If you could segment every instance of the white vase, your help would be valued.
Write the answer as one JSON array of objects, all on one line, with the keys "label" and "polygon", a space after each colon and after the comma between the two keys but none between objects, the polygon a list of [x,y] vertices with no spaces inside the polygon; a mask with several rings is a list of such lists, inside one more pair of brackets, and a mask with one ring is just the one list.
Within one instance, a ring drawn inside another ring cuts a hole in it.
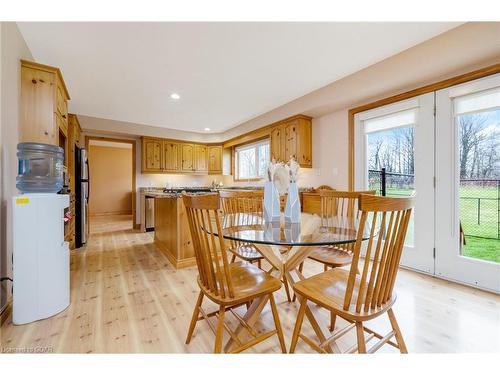
[{"label": "white vase", "polygon": [[285,220],[292,223],[300,223],[301,217],[301,210],[300,201],[297,183],[293,182],[289,186],[287,199],[285,209]]},{"label": "white vase", "polygon": [[280,201],[279,194],[273,182],[271,181],[266,181],[264,187],[264,219],[267,221],[280,221]]},{"label": "white vase", "polygon": [[289,242],[295,243],[299,241],[300,240],[301,228],[301,224],[299,223],[294,223],[286,221],[285,222],[284,227],[285,239]]}]

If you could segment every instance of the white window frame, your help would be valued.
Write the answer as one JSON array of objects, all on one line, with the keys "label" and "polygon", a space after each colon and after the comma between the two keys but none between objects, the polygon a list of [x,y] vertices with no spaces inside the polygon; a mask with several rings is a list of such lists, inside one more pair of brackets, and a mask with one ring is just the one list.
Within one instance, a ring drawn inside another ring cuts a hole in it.
[{"label": "white window frame", "polygon": [[[259,180],[266,177],[258,175],[259,170],[259,156],[260,158],[259,151],[261,145],[266,145],[270,148],[270,139],[266,138],[255,142],[245,144],[240,146],[236,146],[234,151],[235,159],[235,181],[240,181]],[[255,175],[250,177],[241,178],[239,174],[239,152],[246,150],[251,149],[255,147]],[[270,157],[270,151],[269,154]]]}]

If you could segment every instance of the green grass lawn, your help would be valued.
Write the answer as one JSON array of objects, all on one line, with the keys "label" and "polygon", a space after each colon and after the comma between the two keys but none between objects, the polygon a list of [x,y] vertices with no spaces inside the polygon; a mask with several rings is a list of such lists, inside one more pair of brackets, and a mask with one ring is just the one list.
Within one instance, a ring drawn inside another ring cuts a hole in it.
[{"label": "green grass lawn", "polygon": [[466,245],[462,249],[462,255],[465,256],[484,260],[496,262],[500,262],[500,240],[496,239],[489,239],[466,236]]},{"label": "green grass lawn", "polygon": [[466,244],[462,249],[462,255],[494,262],[500,262],[500,239],[498,239],[498,212],[499,208],[498,195],[498,189],[486,187],[466,187],[462,186],[460,190],[460,219],[463,230],[466,236]]},{"label": "green grass lawn", "polygon": [[[500,239],[498,239],[498,190],[496,187],[476,187],[462,186],[460,189],[460,221],[466,237],[466,244],[462,249],[462,255],[489,261],[500,262]],[[409,189],[393,189],[390,188],[386,190],[388,196],[409,196],[413,190]],[[405,243],[411,246],[413,243],[413,219],[409,227],[407,239]],[[481,198],[479,205],[477,198]],[[480,213],[478,217],[478,209]]]}]

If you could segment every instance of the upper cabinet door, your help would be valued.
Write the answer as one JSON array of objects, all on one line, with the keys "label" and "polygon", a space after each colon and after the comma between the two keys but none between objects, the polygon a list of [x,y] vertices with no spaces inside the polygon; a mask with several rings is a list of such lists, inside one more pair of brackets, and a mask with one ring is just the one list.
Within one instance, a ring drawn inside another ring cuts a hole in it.
[{"label": "upper cabinet door", "polygon": [[208,149],[208,156],[209,162],[208,169],[209,173],[222,173],[222,146],[209,146]]},{"label": "upper cabinet door", "polygon": [[298,142],[297,131],[297,121],[292,121],[291,123],[287,123],[284,128],[285,134],[285,139],[284,162],[288,161],[291,157],[297,159],[297,146]]},{"label": "upper cabinet door", "polygon": [[310,118],[296,118],[292,120],[284,123],[284,148],[283,157],[285,162],[293,157],[298,162],[301,167],[312,168],[312,124]]},{"label": "upper cabinet door", "polygon": [[158,172],[162,171],[162,151],[163,141],[155,139],[143,139],[143,170],[149,172]]},{"label": "upper cabinet door", "polygon": [[61,83],[57,84],[57,95],[56,106],[57,110],[61,116],[62,118],[66,120],[68,116],[67,104],[67,100],[64,89]]},{"label": "upper cabinet door", "polygon": [[192,144],[182,144],[181,149],[182,160],[181,161],[181,167],[182,171],[187,172],[193,172],[194,170],[194,148]]},{"label": "upper cabinet door", "polygon": [[283,132],[283,128],[280,124],[271,130],[270,137],[270,143],[271,159],[276,159],[274,160],[280,161],[284,159],[284,155],[283,145],[284,141]]},{"label": "upper cabinet door", "polygon": [[296,137],[296,146],[295,157],[297,161],[301,167],[312,168],[312,123],[310,119],[304,119],[302,118],[297,120]]},{"label": "upper cabinet door", "polygon": [[21,75],[21,130],[21,141],[26,142],[38,142],[52,144],[59,144],[58,131],[55,115],[56,106],[55,101],[55,92],[56,78],[54,73],[22,66]]},{"label": "upper cabinet door", "polygon": [[164,170],[169,172],[173,172],[181,170],[180,161],[180,155],[179,144],[171,142],[164,142]]},{"label": "upper cabinet door", "polygon": [[208,151],[207,146],[201,145],[195,145],[196,165],[195,167],[196,171],[200,172],[204,172],[208,171]]}]

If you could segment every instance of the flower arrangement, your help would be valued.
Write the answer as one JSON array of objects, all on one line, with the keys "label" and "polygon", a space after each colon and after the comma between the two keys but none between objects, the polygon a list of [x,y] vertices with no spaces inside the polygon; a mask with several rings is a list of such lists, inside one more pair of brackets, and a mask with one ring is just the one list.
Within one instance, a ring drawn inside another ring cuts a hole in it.
[{"label": "flower arrangement", "polygon": [[277,162],[275,159],[272,159],[267,165],[267,169],[266,178],[267,176],[266,182],[272,182],[274,181],[274,177],[278,163]]},{"label": "flower arrangement", "polygon": [[296,183],[298,179],[299,175],[300,166],[299,165],[293,157],[292,157],[287,164],[287,169],[289,173],[290,183]]},{"label": "flower arrangement", "polygon": [[281,162],[276,164],[274,175],[274,183],[277,189],[279,194],[282,195],[286,194],[288,190],[290,182],[289,175],[288,166]]},{"label": "flower arrangement", "polygon": [[288,193],[287,201],[285,209],[285,219],[293,223],[300,222],[300,202],[297,184],[296,184],[299,174],[300,167],[293,157],[286,164],[282,162],[278,162],[274,159],[269,162],[267,168],[266,179],[264,187],[264,216],[269,221],[279,220],[280,212],[279,196]]}]

